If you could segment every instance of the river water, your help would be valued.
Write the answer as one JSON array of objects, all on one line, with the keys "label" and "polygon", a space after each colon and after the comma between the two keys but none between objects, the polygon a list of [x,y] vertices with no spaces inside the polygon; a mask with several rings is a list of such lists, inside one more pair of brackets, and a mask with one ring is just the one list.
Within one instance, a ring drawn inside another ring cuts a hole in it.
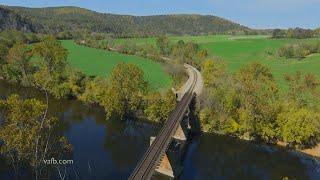
[{"label": "river water", "polygon": [[[87,106],[78,101],[56,100],[50,97],[49,108],[50,114],[59,118],[63,125],[61,129],[73,147],[72,158],[74,162],[73,165],[68,166],[66,179],[127,179],[137,163],[149,146],[149,137],[156,135],[159,129],[159,125],[145,122],[135,123],[128,123],[116,121],[107,121],[104,116],[103,108]],[[195,137],[189,145],[184,163],[184,171],[180,178],[184,180],[221,179],[281,179],[284,177],[288,177],[296,179],[320,179],[320,161],[313,158],[308,157],[276,147],[259,145],[220,135],[208,134],[204,134],[201,136]],[[39,91],[29,88],[23,88],[0,81],[0,97],[4,98],[13,93],[18,94],[25,98],[36,98],[44,100],[44,96]],[[12,179],[15,177],[13,171],[0,160],[0,180]],[[164,179],[162,176],[158,176],[154,179]],[[29,175],[25,175],[22,179],[28,179]]]}]

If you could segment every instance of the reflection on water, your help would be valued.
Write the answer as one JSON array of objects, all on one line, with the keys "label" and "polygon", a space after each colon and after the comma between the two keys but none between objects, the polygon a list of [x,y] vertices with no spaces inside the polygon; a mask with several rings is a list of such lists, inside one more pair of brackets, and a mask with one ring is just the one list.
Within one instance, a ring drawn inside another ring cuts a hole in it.
[{"label": "reflection on water", "polygon": [[[98,107],[89,107],[84,105],[77,101],[54,100],[50,97],[49,109],[51,115],[61,118],[61,133],[64,133],[73,147],[73,155],[74,165],[68,167],[66,179],[127,179],[137,163],[149,146],[149,137],[156,134],[157,130],[156,126],[149,123],[125,123],[117,121],[106,121],[103,109]],[[246,142],[223,136],[206,134],[193,140],[189,146],[184,164],[184,171],[180,179],[186,180],[219,179],[281,179],[284,177],[292,177],[296,179],[320,179],[320,167],[319,163],[311,158],[300,157],[297,155],[284,150],[267,146],[260,146],[251,144]],[[39,92],[32,89],[22,88],[4,83],[0,81],[0,97],[5,97],[12,93],[16,93],[26,97],[36,97],[44,100],[44,96]],[[0,160],[0,179],[11,179],[12,175],[12,171]],[[57,179],[56,176],[51,179]]]},{"label": "reflection on water", "polygon": [[[106,121],[103,109],[99,107],[89,107],[77,101],[56,100],[50,97],[49,106],[49,113],[57,117],[61,120],[61,132],[64,133],[73,147],[73,156],[74,164],[67,169],[67,179],[76,179],[80,176],[80,179],[126,179],[130,174],[149,145],[149,137],[156,134],[157,129],[154,124],[139,122],[141,123],[125,123],[117,121]],[[6,97],[12,93],[16,93],[25,98],[36,98],[45,100],[43,94],[30,88],[22,88],[18,86],[10,85],[6,83],[0,82],[0,98]],[[8,166],[4,165],[0,158],[0,179],[11,179],[13,176]],[[23,179],[29,177],[24,175]],[[56,179],[56,176],[51,179]]]},{"label": "reflection on water", "polygon": [[312,158],[296,155],[278,147],[259,145],[254,145],[254,144],[229,137],[217,135],[207,134],[194,140],[190,145],[187,153],[187,157],[184,163],[184,173],[181,178],[182,180],[205,179],[272,179],[281,179],[288,176],[291,179],[320,179],[320,166],[319,161]]}]

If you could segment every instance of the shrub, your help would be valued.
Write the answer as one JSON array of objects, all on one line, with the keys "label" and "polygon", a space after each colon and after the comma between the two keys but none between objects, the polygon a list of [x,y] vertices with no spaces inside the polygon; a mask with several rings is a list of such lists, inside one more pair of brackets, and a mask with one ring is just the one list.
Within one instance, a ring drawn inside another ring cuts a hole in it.
[{"label": "shrub", "polygon": [[292,58],[296,58],[300,59],[304,58],[309,55],[312,54],[316,53],[320,53],[320,42],[316,43],[310,43],[292,44],[281,47],[278,51],[278,56],[288,58],[286,59]]}]

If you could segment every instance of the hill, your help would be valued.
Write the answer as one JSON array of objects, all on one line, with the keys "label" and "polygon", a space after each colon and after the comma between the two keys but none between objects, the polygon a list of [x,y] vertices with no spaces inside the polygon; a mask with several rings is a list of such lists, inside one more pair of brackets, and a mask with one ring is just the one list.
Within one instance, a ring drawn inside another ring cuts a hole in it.
[{"label": "hill", "polygon": [[9,29],[13,29],[28,32],[33,32],[34,30],[34,28],[31,22],[27,18],[23,17],[16,13],[12,10],[0,6],[0,31],[6,30]]},{"label": "hill", "polygon": [[112,33],[121,36],[146,36],[166,34],[183,35],[187,34],[192,35],[207,34],[224,33],[230,31],[242,31],[250,29],[241,25],[219,17],[214,16],[192,15],[181,14],[179,15],[165,15],[143,16],[139,16],[121,15],[101,13],[77,7],[59,7],[37,8],[13,7],[6,7],[25,17],[29,17],[34,25],[38,27],[37,31],[51,33],[55,33],[67,30],[70,31],[81,30],[85,29],[94,32]]}]

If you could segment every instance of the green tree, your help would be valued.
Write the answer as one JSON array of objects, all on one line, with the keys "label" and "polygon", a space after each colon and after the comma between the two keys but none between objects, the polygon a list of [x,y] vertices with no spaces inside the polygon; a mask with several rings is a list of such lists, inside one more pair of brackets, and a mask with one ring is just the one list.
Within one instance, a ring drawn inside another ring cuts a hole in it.
[{"label": "green tree", "polygon": [[16,169],[20,169],[17,165],[27,164],[35,170],[36,174],[35,176],[39,176],[39,169],[41,166],[43,159],[47,157],[54,157],[58,159],[71,152],[71,147],[68,143],[65,137],[59,134],[58,133],[59,122],[57,118],[49,117],[46,112],[46,105],[35,99],[29,99],[23,100],[17,95],[11,95],[7,100],[0,100],[0,111],[4,116],[2,125],[0,127],[0,141],[2,142],[0,146],[0,153],[6,157]]},{"label": "green tree", "polygon": [[172,56],[178,59],[179,63],[183,64],[184,62],[184,52],[185,42],[183,40],[179,40],[176,44],[173,45],[171,55],[172,53]]},{"label": "green tree", "polygon": [[272,34],[272,38],[284,38],[286,36],[286,32],[284,30],[278,29],[274,29],[276,30],[273,30]]},{"label": "green tree", "polygon": [[6,60],[6,55],[7,57],[8,50],[7,46],[3,45],[5,44],[0,43],[0,66],[4,64],[5,64]]},{"label": "green tree", "polygon": [[170,51],[170,45],[169,47],[170,43],[169,38],[166,36],[160,36],[162,37],[158,37],[157,40],[157,46],[160,50],[161,55],[165,55],[165,56],[169,55]]},{"label": "green tree", "polygon": [[277,120],[280,127],[280,131],[281,137],[284,141],[288,143],[292,143],[295,145],[303,145],[310,146],[314,145],[318,143],[320,139],[320,113],[316,112],[303,108],[296,108],[291,105],[288,107],[286,107],[286,110],[278,115]]},{"label": "green tree", "polygon": [[285,80],[288,82],[289,86],[288,100],[293,102],[299,107],[311,106],[312,107],[319,107],[319,106],[318,102],[320,97],[319,90],[319,85],[320,85],[319,81],[316,77],[315,75],[308,73],[310,74],[302,74],[302,73],[298,71],[295,75],[285,75]]},{"label": "green tree", "polygon": [[31,56],[30,50],[27,45],[23,44],[16,44],[9,50],[8,54],[7,59],[8,66],[11,70],[12,71],[16,72],[17,79],[19,79],[25,82],[27,81],[27,76],[30,74],[31,68],[30,62]]},{"label": "green tree", "polygon": [[236,82],[234,78],[226,73],[226,65],[219,61],[207,60],[203,63],[202,69],[202,73],[205,87],[205,90],[201,98],[203,109],[200,113],[200,121],[204,124],[204,128],[210,131],[216,131],[228,133],[237,133],[239,125],[234,119],[237,118],[237,109],[239,105],[239,98],[237,95],[235,86]]},{"label": "green tree", "polygon": [[164,96],[161,96],[160,92],[159,94],[158,92],[149,94],[146,98],[146,107],[144,111],[146,115],[149,120],[162,123],[165,122],[170,114],[174,109],[176,105],[176,99],[175,94],[171,91],[167,91]]},{"label": "green tree", "polygon": [[78,70],[73,69],[71,68],[67,68],[68,73],[67,75],[67,79],[65,83],[67,84],[70,90],[71,94],[71,96],[77,97],[81,95],[83,92],[85,88],[85,78],[86,78],[85,74]]},{"label": "green tree", "polygon": [[99,77],[96,78],[92,80],[90,79],[86,79],[85,85],[85,89],[83,93],[79,96],[79,99],[85,102],[92,104],[100,104],[105,96],[106,96],[106,92],[108,87],[108,83],[106,79]]},{"label": "green tree", "polygon": [[33,48],[33,54],[36,55],[40,58],[40,62],[38,64],[38,69],[33,75],[34,84],[39,88],[46,90],[58,98],[65,97],[72,95],[72,88],[71,90],[69,84],[64,81],[68,79],[66,74],[67,70],[66,71],[67,63],[67,54],[68,56],[67,50],[63,48],[60,42],[55,39],[51,36],[47,36],[49,37],[44,38],[41,42],[34,45]]},{"label": "green tree", "polygon": [[67,50],[62,47],[61,42],[56,40],[54,37],[50,36],[44,38],[41,42],[34,45],[33,48],[33,52],[38,55],[43,59],[44,63],[49,74],[57,73],[62,74],[64,71],[67,64],[67,58],[68,54]]},{"label": "green tree", "polygon": [[320,28],[318,28],[314,30],[314,34],[316,37],[320,37]]},{"label": "green tree", "polygon": [[135,65],[131,64],[119,63],[121,64],[116,65],[109,78],[109,83],[107,91],[105,96],[102,101],[102,105],[103,105],[107,113],[107,118],[112,118],[116,117],[122,120],[125,119],[129,119],[134,117],[134,113],[138,111],[141,107],[143,102],[143,97],[147,94],[148,90],[148,85],[144,78],[144,74],[142,70]]},{"label": "green tree", "polygon": [[240,70],[240,72],[237,76],[240,88],[238,89],[238,93],[240,96],[241,101],[241,105],[238,111],[239,113],[239,120],[240,128],[243,133],[248,133],[253,136],[257,136],[269,141],[275,138],[276,133],[273,130],[275,126],[276,116],[279,109],[277,104],[278,96],[278,91],[277,84],[272,75],[269,69],[265,66],[258,63],[254,63]]},{"label": "green tree", "polygon": [[217,87],[221,78],[221,77],[225,75],[226,65],[223,63],[219,61],[210,60],[206,60],[203,64],[202,69],[202,73],[205,87]]}]

